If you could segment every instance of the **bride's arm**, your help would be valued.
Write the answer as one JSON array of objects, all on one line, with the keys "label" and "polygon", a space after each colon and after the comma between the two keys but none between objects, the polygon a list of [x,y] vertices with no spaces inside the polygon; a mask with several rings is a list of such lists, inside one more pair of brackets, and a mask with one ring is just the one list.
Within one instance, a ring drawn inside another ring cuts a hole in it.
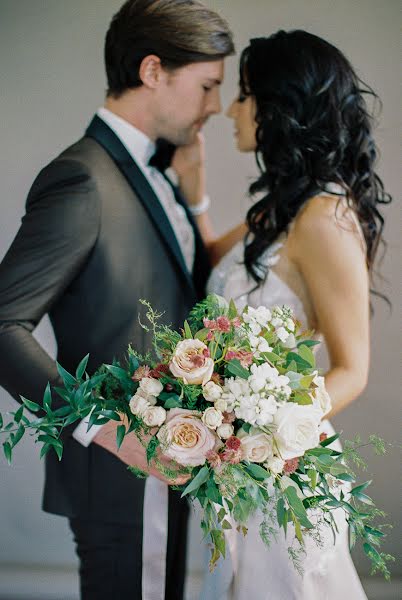
[{"label": "bride's arm", "polygon": [[[205,179],[205,154],[203,136],[199,133],[196,140],[193,145],[183,146],[177,149],[173,159],[172,166],[178,176],[180,188],[189,205],[190,209],[195,208],[202,203],[205,197],[206,190]],[[247,227],[245,223],[240,224],[227,232],[221,236],[216,236],[208,211],[208,210],[200,214],[195,216],[199,230],[210,257],[212,265],[217,264],[222,257],[240,240],[244,237],[247,231]]]},{"label": "bride's arm", "polygon": [[331,366],[325,377],[326,385],[332,400],[332,409],[329,418],[341,411],[363,391],[367,383],[369,363],[369,279],[364,250],[356,223],[350,214],[335,216],[337,200],[326,197],[312,199],[297,220],[289,238],[290,257],[297,265],[304,278],[311,296],[319,328],[325,339],[329,354]]}]

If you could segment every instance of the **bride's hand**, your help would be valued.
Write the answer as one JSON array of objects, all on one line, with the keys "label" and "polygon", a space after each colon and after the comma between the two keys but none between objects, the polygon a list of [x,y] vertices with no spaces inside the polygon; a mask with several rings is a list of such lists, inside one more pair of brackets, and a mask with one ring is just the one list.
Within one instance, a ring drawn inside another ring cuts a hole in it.
[{"label": "bride's hand", "polygon": [[179,183],[180,188],[189,205],[195,206],[203,200],[205,193],[205,151],[204,138],[202,134],[198,133],[193,143],[188,145],[178,147],[173,157],[171,166],[178,175]]}]

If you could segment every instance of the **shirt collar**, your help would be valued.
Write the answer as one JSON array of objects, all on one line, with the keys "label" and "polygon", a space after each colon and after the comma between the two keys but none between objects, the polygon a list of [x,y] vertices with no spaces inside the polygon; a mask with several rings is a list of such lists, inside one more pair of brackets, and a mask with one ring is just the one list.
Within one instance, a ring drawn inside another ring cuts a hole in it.
[{"label": "shirt collar", "polygon": [[124,145],[134,160],[144,166],[148,166],[149,161],[155,150],[155,143],[150,140],[144,133],[105,107],[100,107],[97,112],[97,116],[103,120],[116,134]]}]

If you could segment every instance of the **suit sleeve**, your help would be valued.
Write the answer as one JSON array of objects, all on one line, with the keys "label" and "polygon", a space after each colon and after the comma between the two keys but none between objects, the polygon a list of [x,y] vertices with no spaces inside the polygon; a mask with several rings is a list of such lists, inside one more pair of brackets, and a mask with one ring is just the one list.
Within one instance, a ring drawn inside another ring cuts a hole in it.
[{"label": "suit sleeve", "polygon": [[[95,184],[83,165],[75,161],[59,159],[53,162],[41,172],[34,183],[28,196],[26,210],[19,230],[0,267],[0,384],[19,402],[22,395],[40,404],[47,383],[60,384],[55,362],[32,335],[37,324],[68,287],[84,266],[97,240],[100,217],[99,202]],[[63,405],[62,399],[57,396],[53,399],[55,408]]]}]

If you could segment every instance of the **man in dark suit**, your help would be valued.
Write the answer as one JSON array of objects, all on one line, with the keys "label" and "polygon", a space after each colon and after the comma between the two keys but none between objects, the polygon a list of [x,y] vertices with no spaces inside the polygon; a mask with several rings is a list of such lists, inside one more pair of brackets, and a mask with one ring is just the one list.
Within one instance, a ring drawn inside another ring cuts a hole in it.
[{"label": "man in dark suit", "polygon": [[[151,161],[157,139],[162,138],[177,146],[191,143],[207,118],[220,110],[219,85],[223,76],[223,58],[233,52],[232,36],[225,22],[214,12],[195,1],[171,0],[128,0],[113,19],[106,37],[105,54],[108,88],[105,106],[99,109],[83,137],[42,170],[30,190],[22,224],[0,267],[0,384],[18,400],[20,394],[40,403],[46,383],[60,384],[56,365],[31,334],[44,314],[48,313],[56,336],[59,362],[71,372],[86,353],[90,353],[88,371],[122,356],[129,343],[141,352],[150,348],[149,334],[138,325],[139,298],[146,298],[174,328],[180,326],[194,303],[203,296],[209,263],[193,216],[202,212],[205,199],[192,209]],[[172,600],[182,599],[185,565],[187,505],[155,469],[147,480],[137,479],[127,471],[126,464],[147,468],[144,450],[132,433],[126,437],[119,452],[115,446],[116,421],[87,432],[85,423],[71,426],[64,436],[64,456],[60,463],[53,453],[47,455],[43,510],[69,517],[80,560],[81,590],[83,600],[123,599]],[[62,406],[63,400],[54,393],[53,407]],[[170,519],[164,521],[164,505]]]}]

